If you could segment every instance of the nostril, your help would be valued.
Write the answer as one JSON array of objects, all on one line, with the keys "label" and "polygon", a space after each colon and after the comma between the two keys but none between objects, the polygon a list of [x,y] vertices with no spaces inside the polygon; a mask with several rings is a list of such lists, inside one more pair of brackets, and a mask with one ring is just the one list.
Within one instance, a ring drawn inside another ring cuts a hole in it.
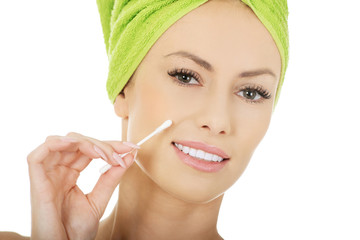
[{"label": "nostril", "polygon": [[[208,126],[209,125],[204,125],[200,128],[209,129],[207,130],[211,130],[213,129]],[[219,134],[223,134],[227,133],[223,130],[219,131]],[[215,128],[214,131],[216,130]]]},{"label": "nostril", "polygon": [[203,125],[202,128],[209,129],[210,131],[210,127],[206,126],[208,125]]}]

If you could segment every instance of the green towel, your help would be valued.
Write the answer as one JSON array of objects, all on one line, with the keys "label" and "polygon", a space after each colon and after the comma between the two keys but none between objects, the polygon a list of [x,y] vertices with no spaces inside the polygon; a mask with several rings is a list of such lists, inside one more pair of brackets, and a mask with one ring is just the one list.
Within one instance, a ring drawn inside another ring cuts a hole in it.
[{"label": "green towel", "polygon": [[[113,104],[116,98],[157,39],[173,24],[182,17],[208,0],[97,0],[109,63],[109,69],[107,82],[106,86],[109,98]],[[281,56],[282,66],[280,80],[275,98],[275,104],[276,106],[283,82],[288,61],[288,29],[287,25],[288,9],[286,0],[243,0],[253,11],[268,30],[272,36],[279,50]]]}]

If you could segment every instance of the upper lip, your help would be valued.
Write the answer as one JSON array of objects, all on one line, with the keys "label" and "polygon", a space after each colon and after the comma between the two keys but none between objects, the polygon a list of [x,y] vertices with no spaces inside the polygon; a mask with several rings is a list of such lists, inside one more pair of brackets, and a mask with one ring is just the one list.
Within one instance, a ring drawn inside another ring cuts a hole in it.
[{"label": "upper lip", "polygon": [[202,142],[192,141],[173,141],[176,143],[180,144],[184,146],[188,146],[188,147],[197,149],[202,150],[205,152],[206,152],[217,155],[224,159],[229,159],[230,157],[221,149],[213,145],[209,145]]}]

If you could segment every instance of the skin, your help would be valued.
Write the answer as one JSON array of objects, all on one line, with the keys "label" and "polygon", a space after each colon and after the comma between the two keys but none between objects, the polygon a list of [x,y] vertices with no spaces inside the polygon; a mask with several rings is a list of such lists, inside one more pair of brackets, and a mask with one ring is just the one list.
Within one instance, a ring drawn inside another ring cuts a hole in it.
[{"label": "skin", "polygon": [[[216,230],[217,217],[224,192],[238,179],[245,169],[255,149],[267,131],[271,118],[275,95],[281,68],[281,62],[278,50],[270,34],[247,6],[237,1],[210,1],[186,15],[167,30],[155,44],[145,57],[122,94],[117,97],[114,108],[118,116],[122,118],[123,138],[135,143],[150,133],[165,120],[170,119],[174,122],[172,126],[142,145],[137,156],[137,164],[132,165],[124,175],[119,190],[119,201],[114,211],[107,221],[117,227],[112,229],[104,227],[109,230],[111,239],[221,239]],[[214,173],[207,173],[196,170],[180,162],[170,142],[178,140],[200,141],[223,149],[231,158],[221,171]],[[189,69],[201,75],[201,84],[192,79],[188,88],[174,83],[177,78],[167,75],[174,67]],[[238,90],[249,85],[261,86],[272,94],[270,99],[259,99],[259,103],[252,103]],[[213,72],[209,71],[187,58],[179,56],[163,57],[177,51],[187,51],[204,59],[214,67]],[[264,74],[252,77],[236,78],[239,73],[259,69],[270,69],[276,76]]]},{"label": "skin", "polygon": [[[221,239],[216,227],[219,210],[224,192],[241,176],[249,162],[253,153],[267,131],[271,118],[281,67],[280,54],[270,34],[250,9],[240,1],[228,0],[212,0],[195,9],[179,20],[164,33],[152,47],[135,72],[131,81],[117,97],[114,106],[115,113],[122,119],[123,139],[135,144],[169,118],[174,124],[145,143],[138,150],[121,141],[102,141],[75,133],[69,133],[66,138],[59,136],[49,136],[46,141],[28,155],[28,160],[31,191],[32,221],[32,239],[217,239]],[[171,143],[178,140],[199,141],[220,148],[229,155],[230,159],[222,170],[214,173],[202,172],[184,164],[177,156]],[[94,158],[101,158],[114,166],[100,177],[92,192],[84,195],[75,183],[79,175]],[[209,71],[188,58],[174,55],[163,57],[177,51],[186,51],[203,59],[212,65],[214,71]],[[99,223],[113,191],[120,182],[117,206],[108,218]],[[188,76],[171,76],[167,73],[175,68],[183,68],[196,72],[199,82]],[[251,92],[256,97],[252,99],[243,89],[250,86],[263,88],[272,95],[269,99],[262,98],[255,89]],[[124,158],[125,166],[121,167],[113,155],[135,150]],[[0,233],[0,239],[25,239],[13,233]],[[275,76],[267,74],[253,75],[244,73],[268,68]],[[177,84],[185,77],[189,86]]]}]

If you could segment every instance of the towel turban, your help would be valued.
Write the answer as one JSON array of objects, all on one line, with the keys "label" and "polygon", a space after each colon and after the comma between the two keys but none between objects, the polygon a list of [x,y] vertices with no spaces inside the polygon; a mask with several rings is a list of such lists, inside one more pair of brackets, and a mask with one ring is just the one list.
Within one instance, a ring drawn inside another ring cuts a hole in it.
[{"label": "towel turban", "polygon": [[[113,104],[117,96],[122,90],[152,46],[161,35],[173,24],[182,17],[208,0],[97,0],[106,48],[109,61],[109,69],[106,87],[109,98]],[[272,36],[278,48],[281,58],[281,74],[275,98],[275,106],[278,100],[288,62],[288,49],[289,45],[287,19],[288,15],[287,0],[242,0],[243,3],[250,7]]]}]

